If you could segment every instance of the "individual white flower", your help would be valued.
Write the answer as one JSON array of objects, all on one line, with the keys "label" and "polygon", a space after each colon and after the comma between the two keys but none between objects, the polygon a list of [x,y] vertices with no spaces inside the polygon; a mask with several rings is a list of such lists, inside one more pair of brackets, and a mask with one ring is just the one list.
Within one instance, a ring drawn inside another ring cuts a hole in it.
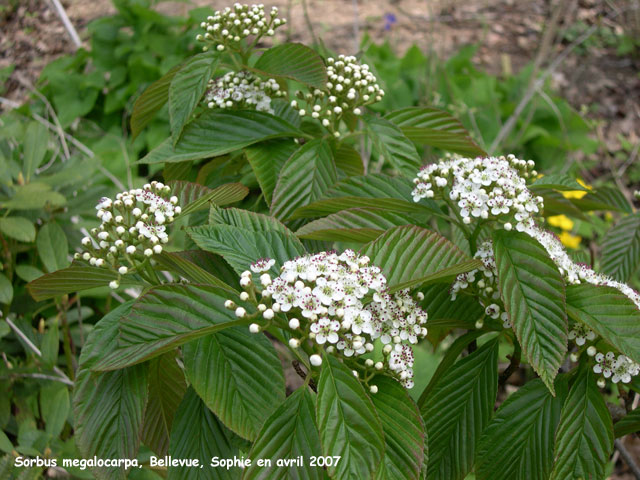
[{"label": "individual white flower", "polygon": [[605,378],[609,378],[613,374],[615,359],[615,354],[612,352],[608,352],[606,355],[602,353],[596,353],[595,358],[596,363],[593,368],[593,371],[598,374],[602,374]]},{"label": "individual white flower", "polygon": [[583,324],[576,322],[571,329],[568,334],[568,338],[575,341],[576,345],[581,346],[585,344],[587,340],[591,341],[595,340],[596,336],[594,332],[589,328]]},{"label": "individual white flower", "polygon": [[262,258],[251,264],[251,271],[255,273],[259,273],[268,272],[275,263],[275,259]]}]

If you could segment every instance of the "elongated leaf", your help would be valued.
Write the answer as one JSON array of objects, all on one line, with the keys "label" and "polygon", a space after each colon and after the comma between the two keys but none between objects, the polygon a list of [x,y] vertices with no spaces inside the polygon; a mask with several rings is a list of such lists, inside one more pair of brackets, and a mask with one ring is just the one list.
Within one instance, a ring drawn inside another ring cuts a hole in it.
[{"label": "elongated leaf", "polygon": [[34,121],[29,123],[25,133],[23,151],[24,156],[23,161],[23,171],[26,182],[30,181],[36,170],[42,163],[46,154],[48,146],[49,134],[48,130],[43,124]]},{"label": "elongated leaf", "polygon": [[175,352],[169,352],[152,360],[149,364],[149,387],[148,391],[149,399],[146,407],[142,432],[142,442],[149,447],[159,456],[165,456],[168,452],[172,424],[179,405],[187,389],[184,374],[177,361]]},{"label": "elongated leaf", "polygon": [[216,333],[187,344],[183,348],[185,369],[192,386],[208,406],[226,426],[241,436],[250,440],[255,440],[264,422],[282,402],[285,397],[284,375],[280,361],[272,344],[265,336],[250,333],[247,327],[243,326]]},{"label": "elongated leaf", "polygon": [[163,252],[155,257],[156,261],[165,268],[195,283],[217,286],[223,288],[232,289],[228,285],[207,271],[197,264],[189,260],[185,255],[187,252]]},{"label": "elongated leaf", "polygon": [[223,329],[242,324],[247,322],[235,317],[234,313],[224,307],[224,303],[228,298],[242,305],[236,294],[218,287],[191,285],[164,285],[153,288],[137,300],[129,313],[119,321],[118,348],[101,358],[93,367],[94,370],[113,370],[144,361],[171,350],[184,343]]},{"label": "elongated leaf", "polygon": [[601,268],[604,273],[610,275],[616,279],[624,282],[628,281],[637,270],[640,265],[640,213],[635,213],[624,217],[605,235],[602,246],[602,255]]},{"label": "elongated leaf", "polygon": [[282,223],[276,219],[268,215],[263,214],[237,208],[228,208],[224,209],[216,209],[211,211],[210,220],[210,224],[222,224],[247,230],[254,232],[263,232],[274,231],[286,234],[291,235],[290,230]]},{"label": "elongated leaf", "polygon": [[22,242],[33,242],[36,237],[36,231],[33,222],[23,217],[5,217],[0,219],[0,231],[7,236]]},{"label": "elongated leaf", "polygon": [[389,198],[379,198],[379,199],[363,197],[339,197],[319,200],[307,206],[302,207],[294,212],[290,218],[291,220],[303,218],[318,217],[335,213],[340,212],[348,208],[378,208],[383,209],[389,212],[415,214],[424,214],[424,208],[417,204],[404,200]]},{"label": "elongated leaf", "polygon": [[207,87],[208,81],[212,76],[218,64],[218,54],[210,51],[195,55],[184,64],[177,72],[171,81],[168,94],[171,132],[174,146],[178,140],[182,131],[201,99]]},{"label": "elongated leaf", "polygon": [[264,52],[257,61],[254,68],[262,73],[273,76],[292,79],[297,81],[317,88],[324,89],[327,81],[326,69],[323,61],[317,52],[306,46],[298,43],[287,43],[281,45],[275,46]]},{"label": "elongated leaf", "polygon": [[390,229],[371,243],[364,245],[359,254],[369,256],[372,264],[380,267],[387,278],[388,286],[391,287],[432,274],[466,260],[466,256],[461,251],[445,238],[435,232],[416,226],[403,226]]},{"label": "elongated leaf", "polygon": [[419,478],[425,456],[424,451],[426,443],[426,433],[424,424],[417,407],[404,387],[389,377],[381,375],[373,378],[370,384],[378,386],[378,392],[371,397],[383,429],[385,440],[385,452],[382,464],[376,478],[381,479],[396,479],[400,478],[413,479]]},{"label": "elongated leaf", "polygon": [[9,199],[5,201],[0,201],[0,207],[12,210],[33,210],[40,209],[47,205],[54,207],[58,207],[64,205],[66,201],[65,197],[59,193],[51,190],[51,186],[45,183],[37,182],[32,182],[27,184],[16,186],[14,195]]},{"label": "elongated leaf", "polygon": [[605,469],[611,452],[613,448],[614,437],[611,416],[604,400],[597,386],[590,367],[585,365],[579,373],[573,384],[562,409],[560,420],[556,433],[554,452],[554,463],[551,480],[580,479],[602,479],[605,475]]},{"label": "elongated leaf", "polygon": [[223,468],[214,468],[209,466],[212,458],[231,459],[238,454],[238,449],[232,443],[227,435],[224,427],[195,392],[193,388],[189,388],[186,393],[176,413],[171,434],[169,453],[174,459],[198,459],[199,463],[204,468],[198,468],[186,466],[169,466],[167,480],[230,480],[239,478],[241,471],[237,466],[229,469]]},{"label": "elongated leaf", "polygon": [[388,229],[396,226],[416,224],[416,216],[402,213],[391,212],[380,208],[351,208],[311,222],[300,228],[296,233],[299,238],[330,241],[367,242],[374,240]]},{"label": "elongated leaf", "polygon": [[571,200],[577,207],[584,211],[597,211],[601,210],[608,211],[618,211],[626,213],[632,213],[632,208],[625,196],[618,188],[610,187],[600,187],[595,191],[591,191],[581,198]]},{"label": "elongated leaf", "polygon": [[459,121],[446,112],[432,107],[407,107],[387,114],[385,118],[399,127],[407,138],[418,143],[465,155],[476,156],[486,156],[486,154],[472,139]]},{"label": "elongated leaf", "polygon": [[222,155],[265,140],[284,137],[296,136],[302,134],[298,129],[284,120],[264,112],[252,111],[208,111],[186,126],[179,142],[173,147],[171,139],[167,139],[143,158],[140,162],[150,164],[168,162],[178,162],[194,160]]},{"label": "elongated leaf", "polygon": [[552,189],[560,191],[588,191],[584,187],[577,182],[576,179],[564,174],[553,174],[549,175],[545,175],[534,182],[528,187],[533,190],[544,189]]},{"label": "elongated leaf", "polygon": [[71,407],[68,387],[61,383],[56,382],[42,387],[40,391],[40,405],[42,417],[45,423],[46,432],[54,438],[60,435],[66,423],[69,413]]},{"label": "elongated leaf", "polygon": [[626,435],[640,431],[640,408],[636,408],[630,412],[624,417],[620,420],[614,424],[614,434],[616,438],[622,437]]},{"label": "elongated leaf", "polygon": [[283,220],[289,218],[295,210],[312,202],[324,194],[337,180],[337,171],[333,158],[333,154],[329,144],[320,138],[307,143],[294,153],[281,169],[276,187],[273,194],[271,209],[271,214],[277,218]]},{"label": "elongated leaf", "polygon": [[[97,374],[85,369],[79,370],[73,397],[73,404],[75,423],[75,441],[84,458],[91,458],[95,455],[99,458],[136,458],[139,444],[147,395],[147,365],[139,365],[116,371]],[[97,467],[92,469],[98,479],[126,479],[124,467]]]},{"label": "elongated leaf", "polygon": [[222,206],[241,201],[248,195],[250,189],[239,183],[231,183],[222,185],[213,189],[207,187],[199,184],[183,181],[177,181],[168,183],[172,188],[172,193],[178,197],[182,210],[181,214],[188,214],[212,206],[210,205]]},{"label": "elongated leaf", "polygon": [[566,355],[567,349],[567,326],[564,283],[555,265],[549,258],[543,247],[536,240],[523,233],[500,231],[494,233],[494,250],[498,275],[500,293],[517,337],[526,358],[553,394],[553,381]]},{"label": "elongated leaf", "polygon": [[353,176],[359,176],[364,175],[364,164],[359,152],[352,147],[342,143],[334,150],[334,159],[338,170],[348,177]]},{"label": "elongated leaf", "polygon": [[637,362],[640,362],[640,312],[635,304],[618,290],[611,287],[586,284],[567,286],[567,311],[571,317],[583,323],[593,330],[606,341]]},{"label": "elongated leaf", "polygon": [[[250,458],[254,459],[251,466],[244,473],[243,480],[249,480],[258,479],[271,480],[295,478],[300,479],[324,479],[322,467],[310,466],[310,456],[321,456],[320,440],[315,420],[315,397],[306,387],[302,387],[289,396],[285,401],[265,422],[249,454]],[[277,460],[297,460],[300,455],[304,460],[304,465],[278,466]],[[265,466],[259,466],[256,459],[272,459],[271,465]]]},{"label": "elongated leaf", "polygon": [[283,165],[299,147],[290,139],[276,140],[260,143],[246,148],[245,153],[250,164],[255,174],[263,194],[268,205],[271,205],[272,194],[276,186],[278,179],[278,175]]},{"label": "elongated leaf", "polygon": [[49,222],[40,229],[37,236],[36,243],[39,256],[46,269],[50,272],[62,269],[69,266],[68,253],[68,244],[66,236],[61,227],[56,222]]},{"label": "elongated leaf", "polygon": [[46,274],[30,282],[27,286],[29,292],[36,301],[40,301],[52,298],[61,295],[93,288],[108,285],[109,282],[117,278],[117,274],[108,270],[95,267],[86,266],[82,266],[78,264],[74,264],[69,267],[49,274]]},{"label": "elongated leaf", "polygon": [[410,288],[415,288],[430,285],[436,283],[452,283],[459,274],[468,272],[477,269],[481,266],[481,261],[478,259],[470,259],[451,266],[425,276],[409,280],[395,285],[389,289],[390,293]]},{"label": "elongated leaf", "polygon": [[349,369],[333,356],[325,354],[319,381],[316,414],[321,443],[324,454],[328,456],[341,456],[340,460],[336,465],[328,467],[329,476],[336,478],[371,478],[379,469],[385,450],[384,435],[380,421],[372,403],[362,386]]},{"label": "elongated leaf", "polygon": [[412,142],[408,139],[398,127],[389,121],[381,118],[370,117],[365,120],[367,131],[378,153],[398,171],[406,177],[413,178],[421,167],[421,161],[416,149]]},{"label": "elongated leaf", "polygon": [[135,139],[167,101],[169,93],[169,88],[174,76],[180,69],[182,65],[177,65],[170,70],[162,77],[150,85],[135,101],[130,121],[130,125],[133,141]]},{"label": "elongated leaf", "polygon": [[530,381],[509,397],[500,407],[482,435],[477,450],[475,471],[477,480],[545,480],[549,478],[553,462],[554,436],[561,414],[561,410],[567,394],[567,378],[561,375],[556,382],[556,397],[552,396],[542,381],[538,379]]},{"label": "elongated leaf", "polygon": [[497,393],[498,379],[498,341],[494,340],[455,363],[438,382],[426,398],[422,412],[429,440],[429,461],[426,474],[428,479],[463,479],[469,471],[473,463],[476,447],[482,433],[490,421]]},{"label": "elongated leaf", "polygon": [[4,274],[0,273],[0,303],[10,305],[13,298],[13,287],[11,282],[7,278]]}]

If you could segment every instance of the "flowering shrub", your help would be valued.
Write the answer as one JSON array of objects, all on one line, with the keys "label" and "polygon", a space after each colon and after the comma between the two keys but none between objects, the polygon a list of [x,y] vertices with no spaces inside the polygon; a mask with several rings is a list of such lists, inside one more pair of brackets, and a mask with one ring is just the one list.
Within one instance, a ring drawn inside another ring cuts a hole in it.
[{"label": "flowering shrub", "polygon": [[[166,478],[388,478],[489,479],[604,478],[615,436],[638,429],[637,411],[614,423],[604,398],[631,409],[627,400],[640,372],[640,298],[636,290],[640,260],[640,218],[624,195],[608,187],[586,189],[567,174],[537,173],[534,161],[488,155],[448,113],[431,107],[408,107],[378,115],[370,107],[383,99],[384,90],[372,68],[354,56],[321,57],[316,51],[299,43],[265,44],[283,22],[261,5],[235,5],[207,18],[198,37],[204,49],[149,87],[136,101],[130,129],[137,136],[167,102],[172,135],[138,161],[148,164],[155,180],[97,203],[98,222],[78,245],[74,263],[28,284],[33,298],[41,300],[108,284],[123,301],[99,321],[83,345],[73,389],[73,430],[83,458],[128,458],[131,465],[93,464],[92,471],[99,479],[125,478],[129,468],[167,455]],[[601,226],[603,211],[619,218],[602,240],[601,255],[587,257],[567,252],[546,219],[560,215]],[[443,354],[435,371],[421,362],[427,347]],[[171,459],[197,459],[203,470]]]}]

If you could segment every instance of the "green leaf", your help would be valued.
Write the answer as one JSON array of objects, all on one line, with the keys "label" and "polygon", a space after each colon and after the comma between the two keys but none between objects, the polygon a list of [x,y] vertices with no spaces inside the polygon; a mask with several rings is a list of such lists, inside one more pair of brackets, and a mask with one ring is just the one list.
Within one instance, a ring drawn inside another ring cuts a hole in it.
[{"label": "green leaf", "polygon": [[169,252],[163,251],[161,254],[154,257],[158,264],[174,273],[175,273],[188,280],[195,283],[215,286],[232,290],[232,288],[203,268],[189,259],[188,255],[195,252],[201,253],[200,249],[195,251],[177,252]]},{"label": "green leaf", "polygon": [[564,283],[555,264],[551,261],[543,247],[534,239],[524,233],[499,231],[494,232],[494,248],[500,293],[524,355],[552,393],[554,392],[553,381],[567,353],[567,321],[565,307],[565,292]]},{"label": "green leaf", "polygon": [[177,65],[159,79],[147,87],[143,93],[137,98],[134,104],[130,122],[130,126],[132,134],[132,140],[135,140],[142,130],[149,124],[156,114],[167,101],[169,94],[169,87],[175,75],[183,65]]},{"label": "green leaf", "polygon": [[189,214],[202,209],[208,208],[212,205],[221,206],[241,201],[248,195],[250,189],[239,183],[230,183],[222,185],[214,189],[195,183],[183,181],[168,182],[172,189],[172,194],[178,197],[178,204],[182,207],[181,215]]},{"label": "green leaf", "polygon": [[28,265],[16,265],[16,272],[17,276],[26,282],[30,282],[44,275],[42,271],[35,267]]},{"label": "green leaf", "polygon": [[49,133],[47,128],[39,122],[30,122],[25,132],[23,152],[24,156],[23,163],[23,171],[26,182],[30,181],[36,170],[42,163],[45,157],[48,147]]},{"label": "green leaf", "polygon": [[[147,365],[139,365],[116,371],[97,374],[85,369],[80,369],[77,376],[73,399],[75,442],[84,458],[136,458],[143,421],[144,411],[147,398]],[[98,479],[126,479],[125,467],[97,467],[91,469]]]},{"label": "green leaf", "polygon": [[576,179],[564,174],[552,174],[548,175],[545,175],[534,182],[528,187],[533,190],[546,189],[552,189],[560,191],[588,191],[584,187],[577,182]]},{"label": "green leaf", "polygon": [[52,207],[60,207],[66,203],[66,198],[59,193],[51,190],[51,186],[45,183],[36,182],[32,182],[24,185],[17,186],[13,195],[8,201],[0,202],[0,207],[12,210],[32,210],[41,209],[48,205]]},{"label": "green leaf", "polygon": [[400,478],[413,479],[419,478],[425,456],[426,434],[424,424],[417,407],[409,395],[406,389],[395,380],[387,376],[380,375],[373,378],[369,384],[378,386],[378,392],[370,396],[380,419],[385,439],[385,453],[381,467],[376,478],[381,479],[396,479]]},{"label": "green leaf", "polygon": [[622,282],[627,282],[638,269],[640,265],[640,213],[636,213],[624,217],[606,234],[602,243],[602,253],[601,268],[602,272],[609,275]]},{"label": "green leaf", "polygon": [[620,420],[614,424],[614,434],[616,438],[622,437],[626,435],[640,431],[640,408],[636,408],[630,412]]},{"label": "green leaf", "polygon": [[327,81],[326,69],[323,61],[317,52],[306,46],[298,43],[287,43],[281,45],[275,46],[265,51],[258,59],[254,67],[255,70],[259,70],[261,74],[278,77],[288,78],[323,90]]},{"label": "green leaf", "polygon": [[56,223],[52,221],[43,226],[39,231],[37,236],[36,243],[37,248],[40,259],[47,271],[52,272],[62,269],[69,266],[68,253],[68,244],[66,236],[62,228]]},{"label": "green leaf", "polygon": [[139,363],[165,353],[184,343],[226,328],[246,323],[246,321],[236,318],[233,312],[223,306],[227,298],[239,304],[243,304],[235,294],[219,287],[192,285],[163,285],[152,289],[138,299],[128,314],[120,319],[118,326],[118,342],[115,350],[105,355],[92,366],[93,370],[112,370]]},{"label": "green leaf", "polygon": [[554,436],[561,414],[561,409],[567,395],[567,378],[561,375],[556,382],[556,397],[552,396],[543,382],[538,379],[530,381],[513,394],[500,406],[493,419],[484,431],[477,448],[475,473],[477,480],[547,480],[551,472],[553,461]]},{"label": "green leaf", "polygon": [[234,151],[265,140],[285,137],[298,136],[302,134],[298,129],[284,120],[264,112],[252,111],[207,111],[185,127],[181,138],[174,148],[171,139],[167,139],[143,158],[139,162],[151,164],[167,162],[180,162],[217,156]]},{"label": "green leaf", "polygon": [[391,293],[406,289],[411,289],[425,286],[437,283],[452,283],[459,274],[475,270],[482,266],[482,262],[478,259],[469,259],[461,262],[433,273],[397,284],[388,290]]},{"label": "green leaf", "polygon": [[556,431],[554,453],[554,463],[551,480],[580,479],[601,479],[605,477],[605,471],[614,442],[613,427],[611,417],[606,404],[595,382],[595,378],[588,365],[584,365],[578,373],[562,409],[560,421]]},{"label": "green leaf", "polygon": [[492,415],[498,387],[498,341],[494,340],[487,343],[473,353],[455,363],[436,384],[426,398],[422,412],[429,440],[429,458],[427,470],[427,479],[435,479],[462,480],[471,469],[477,444]]},{"label": "green leaf", "polygon": [[335,357],[331,355],[325,355],[318,385],[318,392],[316,413],[320,439],[324,454],[328,456],[341,456],[340,460],[336,465],[328,467],[329,476],[336,478],[370,478],[379,470],[385,449],[384,436],[381,424],[371,401],[365,392],[361,384],[354,376],[352,372]]},{"label": "green leaf", "polygon": [[184,363],[187,376],[193,387],[207,405],[220,419],[224,424],[239,435],[252,441],[256,439],[264,422],[285,399],[285,387],[283,370],[276,352],[270,341],[262,334],[258,335],[250,333],[245,325],[213,334],[187,344],[183,348]]},{"label": "green leaf", "polygon": [[13,298],[13,287],[11,283],[4,274],[0,273],[0,303],[9,305]]},{"label": "green leaf", "polygon": [[389,230],[372,242],[363,246],[360,251],[361,255],[369,256],[372,264],[380,267],[387,278],[387,285],[391,287],[415,280],[453,266],[467,259],[465,255],[452,243],[437,233],[417,226],[400,226]]},{"label": "green leaf", "polygon": [[102,268],[73,264],[70,267],[47,274],[33,280],[27,285],[29,292],[36,301],[46,300],[61,295],[93,288],[107,285],[111,281],[117,279],[117,274],[111,271]]},{"label": "green leaf", "polygon": [[146,407],[141,437],[143,443],[159,456],[164,456],[168,454],[172,424],[180,403],[187,389],[184,373],[177,362],[176,352],[170,352],[155,358],[149,363],[149,384],[148,393],[149,399]]},{"label": "green leaf", "polygon": [[370,137],[377,152],[391,165],[404,176],[410,178],[415,177],[421,166],[421,161],[416,149],[412,142],[408,139],[398,127],[389,121],[381,118],[370,117],[365,120],[366,129]]},{"label": "green leaf", "polygon": [[485,157],[486,154],[471,138],[460,122],[445,111],[430,107],[409,107],[387,113],[384,118],[398,126],[407,138],[414,142],[465,155]]},{"label": "green leaf", "polygon": [[[315,421],[315,397],[306,387],[301,387],[290,395],[284,402],[265,422],[249,454],[253,461],[251,465],[244,473],[243,480],[250,480],[259,479],[270,480],[294,478],[299,479],[323,479],[322,467],[310,466],[310,456],[318,457],[322,455],[319,436]],[[297,459],[300,455],[304,458],[304,465],[280,466],[275,465],[277,460]],[[256,459],[272,459],[272,464],[268,466],[259,466]]]},{"label": "green leaf", "polygon": [[36,237],[36,231],[32,222],[24,217],[5,217],[0,219],[0,231],[7,236],[22,242],[29,243],[34,241]]},{"label": "green leaf", "polygon": [[57,364],[57,362],[60,344],[59,330],[57,321],[54,321],[48,328],[42,338],[41,349],[42,357],[42,361],[44,365],[50,368]]},{"label": "green leaf", "polygon": [[175,146],[185,125],[189,120],[198,105],[217,66],[219,59],[217,53],[208,51],[198,54],[190,58],[175,75],[171,81],[168,94],[170,127],[171,127],[171,137]]},{"label": "green leaf", "polygon": [[347,176],[359,176],[364,175],[364,164],[359,152],[352,147],[341,142],[334,151],[334,160],[338,169]]},{"label": "green leaf", "polygon": [[245,153],[250,164],[255,174],[267,204],[271,204],[272,195],[278,180],[278,175],[282,167],[291,156],[299,147],[290,139],[276,140],[260,143],[246,148]]},{"label": "green leaf", "polygon": [[337,180],[337,171],[333,158],[333,154],[329,144],[322,139],[315,139],[307,143],[295,152],[284,165],[280,171],[277,184],[274,191],[271,207],[271,214],[281,220],[289,218],[294,211],[300,207],[307,205],[322,196]]},{"label": "green leaf", "polygon": [[416,224],[416,215],[393,212],[378,208],[351,208],[308,223],[296,231],[297,238],[317,240],[355,242],[368,242],[376,239],[388,229],[396,226]]},{"label": "green leaf", "polygon": [[640,312],[635,304],[626,296],[618,290],[611,287],[593,285],[584,283],[579,285],[572,285],[567,287],[567,311],[572,318],[585,324],[610,344],[635,361],[640,363]]},{"label": "green leaf", "polygon": [[62,431],[67,420],[71,408],[68,387],[61,383],[52,383],[42,387],[40,391],[40,405],[42,417],[45,423],[45,431],[54,438],[58,437]]},{"label": "green leaf", "polygon": [[[10,454],[14,451],[14,447],[12,443],[4,432],[4,431],[0,430],[0,451]],[[0,468],[0,473],[2,473],[2,471]]]},{"label": "green leaf", "polygon": [[230,469],[209,467],[211,459],[216,456],[223,459],[232,458],[238,454],[238,449],[234,447],[227,435],[224,427],[195,392],[193,388],[189,388],[186,393],[177,411],[171,433],[171,440],[169,453],[173,458],[182,459],[198,459],[203,468],[196,468],[184,466],[169,466],[167,480],[221,480],[238,479],[240,475],[240,469],[235,467]]},{"label": "green leaf", "polygon": [[577,207],[584,211],[597,211],[601,210],[608,211],[619,211],[625,213],[632,213],[632,208],[625,196],[618,188],[610,187],[600,187],[595,191],[591,191],[581,198],[571,200]]}]

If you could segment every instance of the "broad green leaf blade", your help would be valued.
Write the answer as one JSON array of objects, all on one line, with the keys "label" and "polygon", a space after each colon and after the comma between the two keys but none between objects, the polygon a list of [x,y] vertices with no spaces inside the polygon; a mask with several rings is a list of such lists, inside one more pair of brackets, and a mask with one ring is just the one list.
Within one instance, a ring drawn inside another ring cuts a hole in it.
[{"label": "broad green leaf blade", "polygon": [[406,177],[411,178],[415,177],[421,166],[421,161],[416,149],[412,142],[408,139],[398,127],[389,121],[381,118],[370,117],[365,120],[366,129],[372,141],[375,148],[384,159],[399,172]]},{"label": "broad green leaf blade", "polygon": [[245,153],[252,168],[268,205],[271,205],[272,195],[277,183],[279,173],[282,167],[299,147],[290,139],[284,140],[276,140],[257,144],[246,148]]},{"label": "broad green leaf blade", "polygon": [[8,305],[10,304],[13,298],[13,287],[11,282],[7,278],[4,274],[0,273],[0,303]]},{"label": "broad green leaf blade", "polygon": [[571,200],[578,208],[584,211],[617,211],[625,213],[632,213],[632,208],[625,196],[618,188],[612,187],[600,187],[595,191],[591,191],[581,198]]},{"label": "broad green leaf blade", "polygon": [[199,250],[195,251],[177,252],[169,252],[163,251],[161,254],[154,257],[159,265],[171,271],[192,282],[200,284],[215,286],[232,290],[232,288],[203,268],[189,259],[189,255],[194,252],[203,253]]},{"label": "broad green leaf blade", "polygon": [[[79,450],[84,458],[136,458],[140,438],[147,395],[148,378],[146,365],[138,365],[121,370],[96,374],[86,369],[81,369],[77,375],[73,399],[75,433],[74,437]],[[126,479],[124,467],[100,467],[91,469],[98,479]]]},{"label": "broad green leaf blade", "polygon": [[187,389],[184,373],[177,362],[176,352],[170,352],[155,358],[149,362],[149,376],[148,401],[145,412],[141,441],[160,457],[168,454],[170,437],[173,421],[179,405]]},{"label": "broad green leaf blade", "polygon": [[554,462],[551,480],[580,479],[592,478],[597,479],[604,479],[606,466],[613,448],[614,438],[611,416],[604,400],[597,386],[590,367],[585,365],[577,375],[562,409],[560,421],[556,431],[554,453]]},{"label": "broad green leaf blade", "polygon": [[315,139],[305,144],[293,154],[281,169],[273,195],[271,207],[271,214],[281,220],[288,219],[295,210],[312,202],[322,196],[337,180],[337,172],[330,145],[322,139]]},{"label": "broad green leaf blade", "polygon": [[419,478],[425,456],[424,451],[426,443],[426,433],[424,424],[417,407],[409,395],[406,389],[395,380],[387,376],[378,375],[369,384],[378,386],[378,392],[370,396],[380,420],[385,438],[385,453],[381,467],[376,478],[393,480],[401,478],[412,479]]},{"label": "broad green leaf blade", "polygon": [[60,207],[66,203],[65,197],[59,193],[51,190],[51,186],[45,183],[36,182],[32,182],[27,184],[21,185],[15,187],[15,192],[11,198],[5,201],[0,201],[0,207],[12,210],[33,210],[40,209],[48,205],[52,207]]},{"label": "broad green leaf blade", "polygon": [[40,406],[42,417],[45,423],[46,432],[54,438],[58,437],[61,433],[64,427],[68,417],[71,405],[70,404],[69,391],[67,386],[61,383],[56,382],[42,387],[40,391]]},{"label": "broad green leaf blade", "polygon": [[317,88],[324,89],[327,81],[326,68],[322,59],[317,52],[306,46],[298,43],[288,43],[276,46],[265,51],[258,59],[253,68],[263,74],[291,79]]},{"label": "broad green leaf blade", "polygon": [[552,396],[543,382],[538,379],[530,381],[509,397],[500,407],[482,435],[477,449],[475,470],[477,480],[547,480],[551,472],[553,461],[554,436],[561,414],[561,409],[567,395],[567,377],[560,376],[556,383],[556,397]]},{"label": "broad green leaf blade", "polygon": [[264,112],[252,111],[207,111],[186,126],[179,142],[174,147],[171,139],[167,139],[143,158],[139,162],[151,164],[167,162],[180,162],[217,156],[240,149],[265,140],[286,137],[298,136],[302,133],[295,127],[284,120]]},{"label": "broad green leaf blade", "polygon": [[177,72],[171,81],[168,94],[170,127],[173,144],[177,142],[184,127],[187,123],[201,99],[207,87],[208,81],[212,76],[218,64],[218,57],[216,52],[204,52],[191,57]]},{"label": "broad green leaf blade", "polygon": [[359,176],[364,175],[364,164],[359,152],[352,147],[342,143],[334,150],[334,159],[338,170],[348,177],[353,176]]},{"label": "broad green leaf blade", "polygon": [[162,77],[150,85],[135,101],[130,121],[130,125],[133,141],[140,133],[151,121],[155,115],[167,101],[169,93],[169,88],[174,76],[178,72],[182,65],[177,65],[170,70]]},{"label": "broad green leaf blade", "polygon": [[224,427],[195,392],[193,388],[189,388],[186,393],[176,413],[171,434],[169,453],[175,459],[198,459],[199,463],[203,468],[183,466],[169,466],[167,480],[232,480],[239,479],[241,470],[236,467],[230,469],[209,467],[211,459],[215,457],[227,459],[239,455],[238,450],[231,442]]},{"label": "broad green leaf blade", "polygon": [[[250,458],[254,459],[251,466],[244,472],[243,480],[276,480],[293,478],[300,479],[315,479],[320,480],[324,478],[321,466],[310,466],[310,456],[321,456],[320,440],[315,420],[315,397],[306,387],[301,387],[289,396],[285,401],[265,422],[249,454]],[[276,465],[277,460],[297,460],[301,455],[304,461],[304,465],[280,466]],[[260,458],[273,460],[270,466],[259,466],[256,460]]]},{"label": "broad green leaf blade", "polygon": [[627,282],[638,269],[640,265],[640,213],[636,213],[624,217],[606,234],[602,243],[602,252],[601,269],[603,273],[607,274],[620,281]]},{"label": "broad green leaf blade", "polygon": [[427,470],[427,479],[450,480],[462,480],[470,470],[473,462],[477,444],[492,415],[498,387],[498,341],[494,340],[484,345],[473,353],[455,363],[438,382],[426,397],[422,411],[429,441],[429,460]]},{"label": "broad green leaf blade", "polygon": [[387,278],[388,286],[392,288],[397,285],[424,277],[467,260],[466,256],[448,240],[435,232],[416,226],[400,226],[389,230],[372,242],[363,246],[360,251],[361,255],[369,256],[372,264],[380,267]]},{"label": "broad green leaf blade", "polygon": [[57,271],[69,266],[68,253],[68,244],[66,236],[61,227],[56,223],[52,221],[43,226],[38,233],[36,241],[37,250],[41,261],[45,267],[50,272]]},{"label": "broad green leaf blade", "polygon": [[550,259],[542,246],[534,239],[523,233],[499,230],[494,233],[494,248],[500,293],[524,355],[553,394],[553,381],[567,353],[567,325],[564,282],[555,265]]},{"label": "broad green leaf blade", "polygon": [[248,195],[250,189],[239,183],[228,183],[212,189],[199,184],[183,181],[175,181],[168,184],[172,187],[172,194],[178,197],[178,203],[182,209],[181,215],[189,214],[211,206],[211,205],[222,206],[241,201]]},{"label": "broad green leaf blade", "polygon": [[27,183],[30,181],[36,170],[42,163],[45,157],[48,148],[49,134],[48,130],[43,124],[34,121],[29,123],[26,130],[23,146],[23,169],[24,177]]},{"label": "broad green leaf blade", "polygon": [[616,438],[622,437],[626,435],[640,431],[640,408],[636,408],[630,412],[624,417],[620,420],[614,424],[614,434]]},{"label": "broad green leaf blade", "polygon": [[283,370],[275,349],[264,334],[251,334],[245,325],[213,334],[187,344],[183,348],[184,363],[187,376],[192,386],[205,403],[220,419],[229,428],[241,436],[252,441],[256,439],[264,422],[285,399],[285,387]]},{"label": "broad green leaf blade", "polygon": [[575,178],[562,174],[551,174],[549,175],[545,175],[538,179],[528,187],[533,190],[546,189],[552,189],[560,191],[588,191],[584,187],[577,182]]},{"label": "broad green leaf blade", "polygon": [[386,114],[385,118],[398,126],[407,137],[414,142],[465,155],[476,156],[486,156],[486,154],[472,139],[459,121],[446,112],[432,107],[408,107]]},{"label": "broad green leaf blade", "polygon": [[33,222],[23,217],[5,217],[0,219],[0,231],[5,235],[21,242],[29,243],[34,241],[36,238],[36,231]]},{"label": "broad green leaf blade", "polygon": [[585,283],[578,285],[567,286],[567,311],[571,317],[585,324],[610,344],[635,361],[640,363],[640,312],[635,304],[618,290],[611,287],[593,285]]},{"label": "broad green leaf blade", "polygon": [[324,454],[328,456],[341,456],[339,463],[328,468],[329,475],[334,478],[370,478],[379,470],[385,449],[384,435],[380,421],[371,401],[360,383],[348,368],[332,355],[325,355],[319,381],[316,413],[320,439]]},{"label": "broad green leaf blade", "polygon": [[[119,321],[118,348],[104,356],[93,366],[93,370],[112,370],[139,363],[157,356],[187,342],[229,327],[245,324],[247,321],[236,318],[233,312],[224,307],[224,303],[228,298],[239,304],[243,304],[235,294],[219,287],[192,285],[163,285],[152,289],[138,299],[128,314]],[[246,305],[247,311],[252,308]]]},{"label": "broad green leaf blade", "polygon": [[424,208],[418,204],[415,204],[406,200],[387,198],[349,197],[345,197],[321,199],[307,206],[302,207],[294,212],[290,218],[292,220],[303,218],[319,217],[343,211],[346,208],[378,208],[383,209],[389,212],[415,214],[417,215],[424,214]]},{"label": "broad green leaf blade", "polygon": [[392,293],[397,291],[425,286],[436,283],[453,283],[455,279],[459,274],[468,272],[477,269],[482,266],[482,262],[478,259],[470,259],[451,266],[425,276],[409,280],[395,285],[388,290]]},{"label": "broad green leaf blade", "polygon": [[117,279],[117,274],[102,268],[86,266],[82,266],[78,264],[74,264],[69,267],[49,274],[46,274],[30,282],[27,286],[28,291],[36,301],[46,300],[61,295],[107,285],[111,281]]},{"label": "broad green leaf blade", "polygon": [[298,238],[315,240],[357,242],[366,242],[373,241],[388,229],[398,226],[409,225],[417,223],[415,215],[393,212],[378,208],[351,208],[308,223],[295,232]]}]

